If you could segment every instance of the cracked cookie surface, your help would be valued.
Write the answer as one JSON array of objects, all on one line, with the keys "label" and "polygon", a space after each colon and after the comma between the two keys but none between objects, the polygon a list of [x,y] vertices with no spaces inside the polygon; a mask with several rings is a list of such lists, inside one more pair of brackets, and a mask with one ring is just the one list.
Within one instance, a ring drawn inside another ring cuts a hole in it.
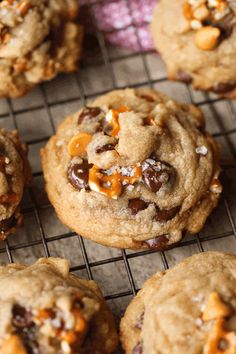
[{"label": "cracked cookie surface", "polygon": [[15,131],[9,133],[0,128],[0,240],[5,239],[10,234],[14,232],[18,225],[20,225],[22,221],[22,217],[19,210],[19,204],[23,195],[24,186],[30,182],[31,178],[31,171],[27,159],[27,147],[19,141],[18,133]]},{"label": "cracked cookie surface", "polygon": [[0,96],[7,96],[16,97],[25,94],[40,82],[51,79],[61,72],[70,72],[77,69],[78,62],[80,55],[80,51],[82,36],[82,30],[77,21],[79,6],[78,0],[21,0],[16,1],[8,0],[2,0],[0,3]]},{"label": "cracked cookie surface", "polygon": [[114,91],[99,98],[62,122],[57,132],[41,152],[43,168],[48,196],[56,210],[58,216],[63,223],[83,236],[105,245],[116,247],[138,249],[152,248],[163,249],[179,241],[186,230],[195,233],[202,228],[208,215],[217,204],[221,191],[221,186],[218,179],[219,171],[219,147],[210,135],[204,131],[204,118],[201,111],[194,106],[177,103],[159,92],[147,89],[127,89]]},{"label": "cracked cookie surface", "polygon": [[100,289],[94,281],[83,280],[69,273],[69,265],[67,261],[59,258],[51,258],[47,259],[40,259],[30,267],[19,264],[13,264],[0,268],[0,311],[1,315],[0,328],[0,353],[29,354],[37,354],[41,353],[48,354],[62,354],[66,353],[77,354],[109,354],[115,349],[117,342],[117,336],[112,315],[102,296]]},{"label": "cracked cookie surface", "polygon": [[169,79],[182,81],[186,83],[192,83],[193,87],[197,89],[216,92],[214,93],[230,98],[236,98],[236,66],[235,62],[236,46],[236,4],[234,0],[178,0],[174,1],[168,0],[161,0],[157,5],[154,13],[151,27],[155,46],[162,56],[167,68]]},{"label": "cracked cookie surface", "polygon": [[236,280],[236,256],[217,252],[206,252],[188,258],[173,268],[164,272],[159,272],[146,281],[142,289],[129,305],[121,322],[121,340],[126,354],[197,354],[201,353],[208,354],[225,354],[234,353],[236,349],[236,328],[235,324],[236,314],[236,294],[235,290]]}]

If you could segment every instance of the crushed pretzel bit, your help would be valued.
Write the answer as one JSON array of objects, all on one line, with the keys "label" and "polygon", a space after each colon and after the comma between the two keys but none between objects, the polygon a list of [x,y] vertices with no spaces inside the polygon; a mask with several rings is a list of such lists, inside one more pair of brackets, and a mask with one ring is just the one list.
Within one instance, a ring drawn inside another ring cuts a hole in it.
[{"label": "crushed pretzel bit", "polygon": [[113,170],[103,171],[94,165],[89,171],[89,185],[92,190],[98,192],[116,200],[122,192],[122,186],[127,185],[132,185],[141,179],[142,175],[142,168],[137,164],[126,167],[116,168],[111,169]]},{"label": "crushed pretzel bit", "polygon": [[80,309],[73,307],[70,314],[65,314],[62,310],[58,308],[52,309],[41,309],[36,312],[34,320],[36,324],[40,326],[40,331],[51,337],[56,337],[60,340],[63,353],[71,353],[71,346],[76,345],[80,345],[88,329],[87,323]]},{"label": "crushed pretzel bit", "polygon": [[236,333],[227,329],[226,323],[227,319],[231,314],[232,312],[231,308],[224,303],[217,292],[212,292],[210,295],[204,311],[202,317],[203,322],[214,321],[206,342],[203,349],[203,354],[236,354]]},{"label": "crushed pretzel bit", "polygon": [[130,108],[126,106],[122,106],[118,108],[120,109],[114,110],[116,109],[110,109],[107,113],[105,119],[105,120],[111,127],[110,135],[115,138],[118,134],[120,130],[119,118],[119,114],[122,113],[124,113],[130,111]]}]

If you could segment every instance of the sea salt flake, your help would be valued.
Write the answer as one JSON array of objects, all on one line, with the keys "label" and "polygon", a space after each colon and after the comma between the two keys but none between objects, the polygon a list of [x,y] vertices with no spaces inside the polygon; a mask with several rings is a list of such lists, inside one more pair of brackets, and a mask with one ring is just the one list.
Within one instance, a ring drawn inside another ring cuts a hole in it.
[{"label": "sea salt flake", "polygon": [[9,164],[10,162],[10,160],[7,156],[5,159],[5,164]]},{"label": "sea salt flake", "polygon": [[121,166],[120,171],[123,176],[132,177],[134,176],[135,172],[133,168],[131,167],[122,167]]},{"label": "sea salt flake", "polygon": [[206,156],[208,152],[208,148],[207,150],[206,146],[202,145],[202,146],[197,147],[195,151],[196,151],[196,153],[201,155]]}]

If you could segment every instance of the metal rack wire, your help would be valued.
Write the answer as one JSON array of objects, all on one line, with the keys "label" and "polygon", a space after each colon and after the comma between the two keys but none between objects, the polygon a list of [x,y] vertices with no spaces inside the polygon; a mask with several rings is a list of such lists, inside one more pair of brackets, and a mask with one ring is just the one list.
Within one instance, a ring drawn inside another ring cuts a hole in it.
[{"label": "metal rack wire", "polygon": [[[131,252],[123,250],[119,251],[114,257],[105,257],[104,259],[91,261],[89,257],[86,242],[79,236],[74,233],[69,231],[51,236],[48,236],[42,221],[41,212],[49,207],[48,203],[40,203],[35,192],[34,182],[33,186],[29,188],[29,202],[23,210],[24,215],[33,214],[36,221],[38,238],[21,242],[19,234],[17,243],[10,244],[14,236],[0,245],[0,258],[6,254],[8,263],[14,261],[14,251],[21,250],[38,246],[43,250],[43,255],[47,257],[51,256],[50,247],[50,243],[66,239],[76,238],[78,241],[78,249],[80,249],[82,259],[82,263],[73,265],[71,271],[78,271],[82,270],[86,272],[89,279],[93,279],[93,270],[97,267],[107,265],[122,261],[128,278],[129,289],[115,292],[106,296],[107,300],[112,300],[135,295],[138,289],[132,270],[130,263],[134,258],[146,256],[156,252],[152,250],[137,252]],[[199,106],[206,107],[210,110],[219,129],[214,135],[217,139],[224,139],[225,146],[230,151],[231,159],[224,162],[223,171],[223,176],[236,174],[236,105],[232,102],[224,100],[218,97],[206,94],[202,94],[201,99],[196,100],[195,95],[191,88],[186,85],[187,100]],[[0,127],[2,120],[10,120],[15,129],[19,129],[18,115],[25,115],[29,114],[34,115],[34,111],[43,110],[44,113],[50,126],[51,133],[28,140],[29,147],[33,147],[38,144],[45,144],[52,132],[53,134],[56,128],[52,113],[54,107],[80,101],[83,105],[88,100],[107,91],[100,87],[99,91],[88,93],[85,92],[81,78],[80,73],[73,75],[79,93],[67,99],[62,98],[55,100],[49,100],[47,94],[45,85],[40,85],[41,102],[33,107],[23,107],[17,108],[11,100],[6,100],[7,112],[0,112]],[[113,66],[115,62],[132,58],[140,57],[145,75],[145,80],[130,85],[131,87],[148,86],[153,87],[158,84],[167,82],[167,78],[164,76],[153,80],[147,60],[147,56],[151,53],[143,52],[141,47],[139,53],[132,53],[122,54],[121,56],[111,57],[104,36],[107,33],[102,33],[97,26],[94,14],[94,7],[99,3],[105,3],[109,1],[107,0],[92,2],[88,5],[93,19],[93,23],[96,30],[96,35],[99,45],[103,64],[112,84],[112,89],[124,87],[117,84],[116,77]],[[225,193],[223,197],[222,207],[226,216],[229,227],[226,231],[216,230],[213,226],[213,231],[205,233],[184,239],[180,244],[176,245],[176,249],[194,245],[196,248],[197,252],[204,252],[204,243],[231,237],[236,238],[236,213],[232,212],[232,207],[228,197],[233,195],[233,191],[229,190],[229,194]],[[230,116],[233,123],[230,127],[225,126],[224,118],[215,111],[215,104],[222,101],[225,102]],[[157,252],[160,257],[163,269],[167,269],[170,266],[166,252]],[[34,180],[43,175],[41,171],[33,173]],[[133,16],[129,1],[125,0],[131,17]],[[87,68],[86,57],[83,66],[84,71]],[[137,29],[137,25],[131,22],[130,26]],[[215,220],[213,216],[213,225]]]}]

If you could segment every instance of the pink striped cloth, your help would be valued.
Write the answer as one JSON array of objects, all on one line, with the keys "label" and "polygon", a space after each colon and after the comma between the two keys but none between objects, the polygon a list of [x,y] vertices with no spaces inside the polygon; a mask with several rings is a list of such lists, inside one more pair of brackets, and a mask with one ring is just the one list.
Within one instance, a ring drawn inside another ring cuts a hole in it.
[{"label": "pink striped cloth", "polygon": [[[149,27],[152,16],[153,10],[156,4],[157,0],[107,0],[100,3],[102,4],[97,3],[93,5],[93,9],[96,20],[99,27],[105,34],[106,40],[112,44],[133,50],[133,51],[137,51],[141,50],[148,51],[153,49],[153,45]],[[81,0],[82,5],[85,4],[96,2],[95,0]]]}]

